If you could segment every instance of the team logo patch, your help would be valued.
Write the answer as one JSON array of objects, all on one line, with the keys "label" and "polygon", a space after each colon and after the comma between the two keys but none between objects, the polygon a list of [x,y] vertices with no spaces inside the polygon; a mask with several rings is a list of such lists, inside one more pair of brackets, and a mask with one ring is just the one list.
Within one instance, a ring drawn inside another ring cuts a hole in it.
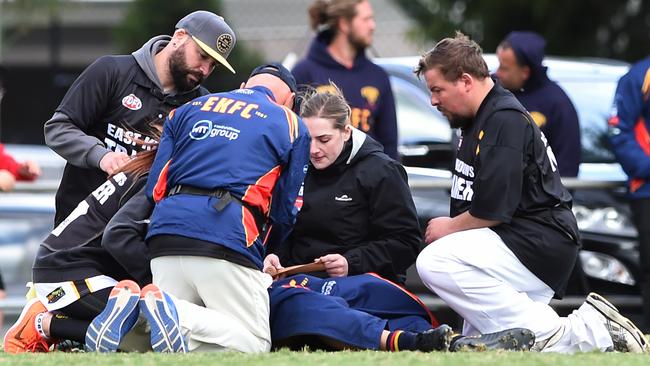
[{"label": "team logo patch", "polygon": [[58,287],[48,294],[46,296],[47,300],[48,298],[48,303],[50,304],[54,303],[60,299],[65,296],[65,292],[62,287]]},{"label": "team logo patch", "polygon": [[122,99],[122,105],[127,108],[131,110],[137,110],[141,109],[142,105],[141,101],[138,97],[133,94],[128,94],[130,95],[126,96]]},{"label": "team logo patch", "polygon": [[540,112],[534,111],[529,113],[535,123],[537,124],[537,126],[541,128],[542,127],[546,124],[547,120],[546,116]]},{"label": "team logo patch", "polygon": [[229,34],[222,34],[217,38],[216,43],[217,50],[221,53],[228,53],[233,44],[233,37]]},{"label": "team logo patch", "polygon": [[367,100],[370,105],[374,105],[378,99],[380,94],[379,90],[375,87],[371,86],[366,86],[362,88],[361,89],[361,95]]},{"label": "team logo patch", "polygon": [[353,199],[346,194],[341,195],[343,196],[337,197],[335,195],[335,199],[336,201],[345,202],[351,202]]},{"label": "team logo patch", "polygon": [[190,133],[190,138],[197,140],[202,140],[209,136],[210,132],[212,129],[212,122],[209,120],[202,120],[195,123]]}]

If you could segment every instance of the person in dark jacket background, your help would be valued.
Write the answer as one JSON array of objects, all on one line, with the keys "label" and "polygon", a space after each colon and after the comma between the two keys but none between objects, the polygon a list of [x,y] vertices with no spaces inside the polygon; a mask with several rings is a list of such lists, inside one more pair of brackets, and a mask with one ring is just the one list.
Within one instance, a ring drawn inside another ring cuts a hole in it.
[{"label": "person in dark jacket background", "polygon": [[366,0],[316,0],[309,9],[311,27],[318,32],[311,44],[306,58],[297,63],[292,71],[298,84],[308,84],[320,91],[330,89],[329,82],[333,82],[342,90],[347,101],[352,108],[351,121],[353,126],[367,133],[383,145],[383,151],[393,159],[398,159],[397,149],[398,133],[394,98],[387,74],[384,70],[370,61],[365,54],[365,49],[371,45],[375,24],[371,4]]},{"label": "person in dark jacket background", "polygon": [[497,48],[497,56],[499,60],[499,67],[496,74],[502,86],[511,91],[528,111],[547,139],[557,161],[558,168],[561,176],[576,177],[578,173],[581,156],[580,131],[578,115],[570,99],[561,87],[555,82],[548,78],[546,68],[542,64],[546,42],[539,34],[527,31],[515,31],[508,34]]}]

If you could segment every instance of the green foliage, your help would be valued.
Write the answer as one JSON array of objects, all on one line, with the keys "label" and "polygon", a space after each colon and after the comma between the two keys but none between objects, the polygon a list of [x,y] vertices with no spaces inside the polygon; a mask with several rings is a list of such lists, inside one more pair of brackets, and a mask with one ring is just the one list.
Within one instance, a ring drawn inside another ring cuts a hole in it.
[{"label": "green foliage", "polygon": [[[218,0],[178,0],[162,2],[158,0],[135,0],[130,2],[126,17],[115,33],[117,42],[122,53],[129,53],[139,48],[151,38],[158,35],[170,35],[174,32],[176,23],[184,16],[196,10],[207,10],[222,15],[228,20],[227,14],[222,14],[222,2]],[[205,86],[211,91],[222,91],[237,88],[241,82],[245,80],[252,69],[263,62],[260,55],[247,49],[242,42],[238,42],[227,60],[238,73],[234,75],[224,67],[219,66],[206,81]],[[233,27],[236,35],[238,30]]]},{"label": "green foliage", "polygon": [[393,0],[409,15],[416,21],[417,25],[410,34],[417,39],[425,40],[432,45],[434,41],[453,35],[454,30],[460,30],[481,44],[485,52],[494,52],[498,44],[509,31],[516,30],[531,30],[542,34],[547,40],[547,54],[566,56],[599,57],[617,58],[629,61],[635,61],[650,54],[650,2],[639,0],[620,0],[616,1],[588,0],[555,1],[549,0],[524,1],[520,0]]},{"label": "green foliage", "polygon": [[218,14],[221,12],[221,0],[178,0],[162,2],[158,0],[135,0],[130,3],[126,16],[120,27],[115,32],[120,51],[124,53],[128,53],[140,47],[148,40],[152,37],[158,35],[171,35],[175,28],[176,23],[184,16],[196,10],[208,10]]}]

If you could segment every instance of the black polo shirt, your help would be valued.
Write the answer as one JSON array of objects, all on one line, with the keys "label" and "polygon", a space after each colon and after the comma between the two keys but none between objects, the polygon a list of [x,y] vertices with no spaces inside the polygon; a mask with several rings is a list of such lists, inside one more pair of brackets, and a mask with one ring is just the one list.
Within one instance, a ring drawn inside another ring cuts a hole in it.
[{"label": "black polo shirt", "polygon": [[567,281],[575,263],[580,243],[576,221],[571,210],[572,198],[561,182],[554,156],[543,135],[525,110],[512,94],[496,84],[482,103],[472,123],[463,130],[457,158],[454,167],[451,194],[451,217],[467,211],[473,216],[483,219],[501,221],[500,225],[491,228],[526,267],[555,291],[557,298],[564,294]]}]

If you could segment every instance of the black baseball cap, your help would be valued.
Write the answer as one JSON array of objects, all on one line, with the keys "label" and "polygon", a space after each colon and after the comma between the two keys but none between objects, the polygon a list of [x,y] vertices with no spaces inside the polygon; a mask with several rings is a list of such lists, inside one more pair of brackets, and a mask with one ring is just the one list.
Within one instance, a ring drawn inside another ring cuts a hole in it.
[{"label": "black baseball cap", "polygon": [[236,44],[236,38],[234,32],[222,17],[208,11],[195,11],[182,18],[176,25],[176,29],[184,29],[201,48],[212,57],[227,68],[233,73],[236,72],[226,59]]},{"label": "black baseball cap", "polygon": [[289,88],[292,93],[297,93],[297,84],[295,79],[289,70],[280,63],[274,62],[272,63],[264,64],[257,67],[250,74],[249,78],[259,74],[264,74],[264,73],[273,75],[281,79]]}]

